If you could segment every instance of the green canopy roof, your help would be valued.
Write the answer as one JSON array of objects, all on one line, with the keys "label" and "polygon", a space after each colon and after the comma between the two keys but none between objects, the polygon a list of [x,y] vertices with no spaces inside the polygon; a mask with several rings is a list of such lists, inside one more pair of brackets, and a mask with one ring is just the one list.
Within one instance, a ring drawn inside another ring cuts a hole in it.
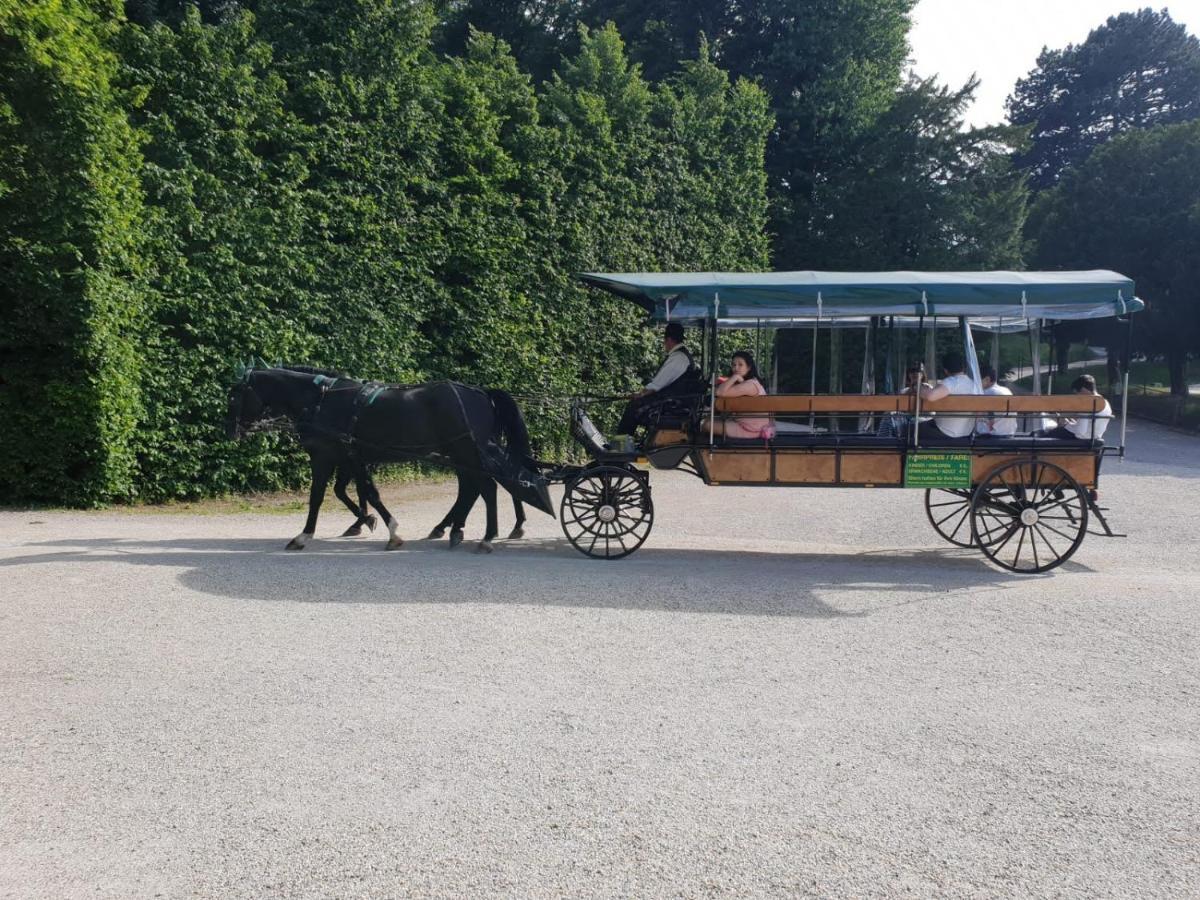
[{"label": "green canopy roof", "polygon": [[737,318],[771,320],[816,316],[825,317],[892,315],[984,316],[997,318],[1085,319],[1110,317],[1144,309],[1144,304],[1134,296],[1134,282],[1118,273],[1104,270],[1068,272],[824,272],[811,271],[760,273],[588,273],[578,276],[586,283],[634,301],[659,321]]}]

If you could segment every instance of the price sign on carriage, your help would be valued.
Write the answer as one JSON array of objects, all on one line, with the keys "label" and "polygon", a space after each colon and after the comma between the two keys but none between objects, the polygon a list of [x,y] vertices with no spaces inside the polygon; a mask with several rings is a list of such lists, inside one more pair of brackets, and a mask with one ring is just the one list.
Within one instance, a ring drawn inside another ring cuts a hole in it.
[{"label": "price sign on carriage", "polygon": [[968,453],[922,452],[908,454],[906,459],[904,487],[919,488],[969,489],[971,485],[971,466],[972,456]]}]

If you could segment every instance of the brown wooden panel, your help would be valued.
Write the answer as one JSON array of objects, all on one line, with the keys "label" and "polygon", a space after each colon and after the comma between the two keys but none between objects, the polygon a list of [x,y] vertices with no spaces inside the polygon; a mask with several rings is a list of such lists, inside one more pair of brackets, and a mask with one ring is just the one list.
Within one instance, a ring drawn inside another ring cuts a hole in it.
[{"label": "brown wooden panel", "polygon": [[843,451],[841,458],[840,482],[846,484],[900,484],[903,476],[902,457],[900,453],[891,454],[875,453],[856,453],[852,451]]},{"label": "brown wooden panel", "polygon": [[771,457],[770,451],[757,451],[733,450],[731,451],[703,451],[703,462],[708,471],[709,480],[715,482],[769,482],[771,471],[770,461]]},{"label": "brown wooden panel", "polygon": [[[1096,487],[1096,458],[1089,454],[1038,454],[1038,461],[1054,463],[1062,468],[1084,487]],[[972,483],[978,485],[994,470],[1011,462],[1030,459],[1029,454],[997,454],[993,455],[976,455],[972,462]],[[1025,480],[1031,480],[1030,471],[1022,469]]]},{"label": "brown wooden panel", "polygon": [[687,433],[679,429],[668,429],[664,428],[656,431],[649,446],[656,448],[675,444],[688,443]]},{"label": "brown wooden panel", "polygon": [[922,401],[922,410],[933,412],[963,412],[974,413],[981,412],[1060,413],[1080,414],[1098,412],[1103,409],[1104,401],[1102,397],[1082,395],[1018,396],[1012,397],[971,395],[967,396],[953,396],[934,401]]},{"label": "brown wooden panel", "polygon": [[815,412],[820,413],[901,412],[910,411],[914,399],[906,396],[872,395],[821,395],[817,396],[780,394],[774,395],[748,397],[717,398],[716,409],[723,412],[747,413],[751,412],[804,413]]},{"label": "brown wooden panel", "polygon": [[836,463],[834,453],[795,453],[779,452],[776,457],[776,480],[781,483],[799,483],[832,484],[836,483]]}]

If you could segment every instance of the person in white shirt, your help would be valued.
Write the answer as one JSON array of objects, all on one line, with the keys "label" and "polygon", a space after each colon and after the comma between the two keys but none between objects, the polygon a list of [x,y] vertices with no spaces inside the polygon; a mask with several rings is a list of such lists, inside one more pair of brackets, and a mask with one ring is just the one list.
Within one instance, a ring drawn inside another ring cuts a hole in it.
[{"label": "person in white shirt", "polygon": [[[977,420],[976,430],[978,434],[1000,437],[1012,436],[1016,433],[1018,423],[1016,417],[1008,416],[995,416],[993,417],[982,417]],[[983,366],[980,372],[984,396],[1012,396],[1012,391],[1008,388],[998,384],[995,369],[990,366]]]},{"label": "person in white shirt", "polygon": [[[951,395],[978,395],[979,391],[973,379],[964,372],[964,361],[962,355],[956,352],[949,352],[943,358],[944,376],[936,387],[921,386],[920,395],[923,401],[935,401]],[[970,436],[976,427],[976,419],[972,416],[955,416],[937,415],[930,424],[947,437],[957,438]]]},{"label": "person in white shirt", "polygon": [[[1104,400],[1103,408],[1092,417],[1088,416],[1081,418],[1063,418],[1057,428],[1037,432],[1038,436],[1068,439],[1101,440],[1110,420],[1114,414],[1108,401]],[[1081,395],[1099,396],[1093,376],[1085,374],[1078,377],[1071,385],[1072,392]]]},{"label": "person in white shirt", "polygon": [[617,434],[632,434],[641,421],[641,413],[647,406],[659,401],[665,395],[669,395],[688,371],[694,367],[693,359],[685,344],[685,330],[679,322],[671,322],[665,327],[663,342],[666,357],[653,379],[640,391],[633,393],[616,429]]}]

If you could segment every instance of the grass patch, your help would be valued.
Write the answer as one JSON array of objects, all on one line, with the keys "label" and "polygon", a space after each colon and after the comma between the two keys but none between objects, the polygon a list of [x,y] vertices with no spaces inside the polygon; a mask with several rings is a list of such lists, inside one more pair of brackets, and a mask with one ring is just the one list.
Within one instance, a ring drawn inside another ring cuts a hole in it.
[{"label": "grass patch", "polygon": [[[134,503],[103,507],[93,512],[139,515],[206,515],[263,514],[292,515],[306,513],[308,505],[308,489],[237,495],[189,500],[174,500],[156,504]],[[374,473],[374,479],[386,501],[398,494],[420,495],[424,488],[436,487],[454,479],[453,473],[431,467],[420,470],[412,466],[386,466]],[[90,511],[51,506],[0,507],[0,511],[69,511],[76,514]],[[321,513],[334,509],[344,513],[344,507],[334,495],[332,479],[326,491]],[[352,484],[349,489],[352,499],[357,495]]]}]

